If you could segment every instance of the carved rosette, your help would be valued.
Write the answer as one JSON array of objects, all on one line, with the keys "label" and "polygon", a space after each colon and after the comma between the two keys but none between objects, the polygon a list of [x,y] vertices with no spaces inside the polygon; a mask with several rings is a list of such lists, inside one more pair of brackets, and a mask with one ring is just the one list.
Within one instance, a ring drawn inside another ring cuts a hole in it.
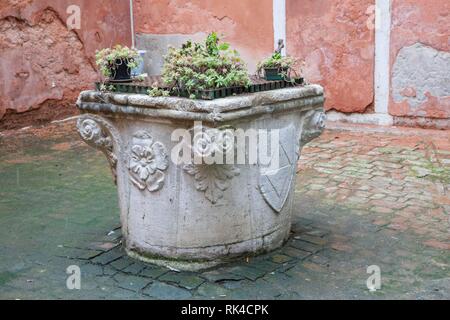
[{"label": "carved rosette", "polygon": [[164,186],[165,175],[164,171],[166,171],[169,165],[168,155],[165,146],[159,142],[155,142],[151,135],[146,131],[139,131],[133,136],[132,143],[129,152],[129,162],[128,167],[130,175],[130,179],[133,184],[142,191],[146,190],[153,192],[160,190]]},{"label": "carved rosette", "polygon": [[234,134],[225,128],[213,128],[202,126],[194,127],[189,131],[192,140],[186,141],[187,145],[187,149],[191,151],[191,154],[194,158],[194,164],[188,162],[183,168],[186,173],[194,177],[196,190],[204,192],[206,199],[215,204],[223,197],[224,193],[230,186],[230,182],[235,176],[239,175],[239,169],[230,164],[224,164],[226,154],[236,147],[234,140]]},{"label": "carved rosette", "polygon": [[310,111],[306,116],[303,127],[300,146],[303,147],[303,146],[321,135],[325,128],[325,122],[327,118],[326,114],[322,111]]},{"label": "carved rosette", "polygon": [[117,131],[111,123],[101,117],[93,115],[81,115],[77,122],[77,127],[80,137],[89,145],[103,152],[108,160],[115,182],[117,182],[117,165],[118,159],[117,155],[120,151],[120,137]]},{"label": "carved rosette", "polygon": [[198,165],[189,164],[184,166],[185,172],[194,177],[196,181],[195,186],[198,191],[205,192],[205,196],[211,203],[216,204],[219,199],[223,198],[223,192],[230,187],[230,180],[239,174],[239,169],[232,165],[222,165],[218,164],[214,165],[208,165],[204,164]]}]

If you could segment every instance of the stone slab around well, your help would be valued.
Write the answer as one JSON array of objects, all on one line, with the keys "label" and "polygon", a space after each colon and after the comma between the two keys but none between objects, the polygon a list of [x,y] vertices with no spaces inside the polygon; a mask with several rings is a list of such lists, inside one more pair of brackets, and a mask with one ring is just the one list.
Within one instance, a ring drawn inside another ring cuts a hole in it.
[{"label": "stone slab around well", "polygon": [[[140,94],[106,93],[95,91],[85,91],[80,94],[77,104],[80,110],[87,112],[99,112],[141,116],[146,117],[161,117],[219,122],[238,119],[243,117],[285,110],[296,109],[302,107],[306,108],[324,103],[324,95],[323,88],[318,85],[309,85],[301,87],[280,89],[249,94],[245,94],[209,101],[175,97],[152,97]],[[282,106],[277,106],[277,110],[270,107],[276,104],[284,103]]]}]

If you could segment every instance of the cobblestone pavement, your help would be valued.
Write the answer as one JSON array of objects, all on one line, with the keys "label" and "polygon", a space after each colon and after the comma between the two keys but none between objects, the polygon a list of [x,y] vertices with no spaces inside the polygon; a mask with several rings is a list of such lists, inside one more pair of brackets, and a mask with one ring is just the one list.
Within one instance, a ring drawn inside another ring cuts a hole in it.
[{"label": "cobblestone pavement", "polygon": [[[134,261],[125,255],[120,246],[121,237],[116,192],[105,160],[101,154],[83,144],[75,133],[73,121],[44,127],[0,134],[0,257],[0,298],[9,299],[88,299],[385,299],[450,299],[450,250],[449,227],[450,199],[450,135],[446,132],[401,129],[396,134],[329,131],[305,148],[299,166],[300,175],[297,180],[294,223],[291,240],[281,249],[259,257],[248,257],[229,265],[198,273],[179,272]],[[79,265],[82,273],[81,290],[68,290],[66,286],[66,268],[71,265]],[[367,266],[379,266],[382,278],[380,291],[370,292],[367,288]]]}]

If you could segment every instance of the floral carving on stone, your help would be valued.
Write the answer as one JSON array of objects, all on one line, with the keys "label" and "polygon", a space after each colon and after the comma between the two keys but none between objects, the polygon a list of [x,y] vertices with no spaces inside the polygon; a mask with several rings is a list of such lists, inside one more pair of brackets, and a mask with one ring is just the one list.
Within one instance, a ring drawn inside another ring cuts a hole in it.
[{"label": "floral carving on stone", "polygon": [[148,191],[153,192],[160,190],[164,184],[165,176],[164,171],[168,169],[169,163],[168,157],[165,146],[159,142],[155,142],[151,135],[146,131],[138,131],[133,137],[129,157],[129,163],[128,167],[130,174],[130,179],[133,184],[142,191],[147,189]]},{"label": "floral carving on stone", "polygon": [[239,174],[239,169],[232,165],[218,165],[220,164],[212,165],[202,164],[198,165],[188,164],[184,166],[184,170],[196,180],[195,186],[198,191],[205,192],[205,196],[211,203],[216,204],[219,199],[223,198],[223,192],[230,187],[230,180]]}]

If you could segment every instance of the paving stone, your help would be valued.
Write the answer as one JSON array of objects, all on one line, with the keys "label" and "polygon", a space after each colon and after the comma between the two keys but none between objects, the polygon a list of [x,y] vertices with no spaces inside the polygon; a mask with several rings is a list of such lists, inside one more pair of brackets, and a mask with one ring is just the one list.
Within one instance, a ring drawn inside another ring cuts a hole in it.
[{"label": "paving stone", "polygon": [[152,279],[156,279],[162,275],[170,271],[166,268],[155,266],[148,266],[143,270],[141,271],[140,275],[144,277],[147,277]]},{"label": "paving stone", "polygon": [[374,193],[376,194],[372,194],[369,198],[371,199],[378,200],[382,199],[386,197],[386,195],[382,193]]},{"label": "paving stone", "polygon": [[322,237],[323,237],[329,234],[329,231],[317,229],[313,229],[313,230],[306,231],[305,234],[313,236]]},{"label": "paving stone", "polygon": [[119,287],[125,289],[133,291],[139,291],[146,287],[150,282],[151,284],[151,280],[147,278],[130,275],[121,273],[119,273],[113,276],[113,277]]},{"label": "paving stone", "polygon": [[293,229],[294,231],[296,227],[303,228],[312,224],[313,222],[313,220],[300,217],[297,217],[295,223],[293,225]]},{"label": "paving stone", "polygon": [[105,265],[104,267],[103,265],[103,275],[106,276],[112,276],[118,273],[119,272],[118,270],[114,268],[109,265]]},{"label": "paving stone", "polygon": [[295,248],[312,253],[316,253],[322,249],[322,247],[311,243],[300,240],[296,240],[295,238],[289,245]]},{"label": "paving stone", "polygon": [[281,252],[284,254],[296,259],[303,259],[311,255],[312,253],[292,247],[287,246],[283,248],[282,247]]},{"label": "paving stone", "polygon": [[126,256],[124,256],[110,263],[110,264],[112,267],[118,270],[122,270],[128,267],[133,264],[134,264],[134,261],[130,258]]},{"label": "paving stone", "polygon": [[89,245],[89,247],[95,250],[104,251],[102,252],[108,251],[120,245],[120,243],[116,242],[111,242],[107,241],[109,242],[94,242]]},{"label": "paving stone", "polygon": [[[273,257],[272,256],[272,261],[264,260],[253,262],[251,263],[251,267],[256,268],[262,270],[266,272],[271,272],[280,267],[279,264],[280,263],[271,262],[273,261]],[[292,259],[287,260],[288,261]]]},{"label": "paving stone", "polygon": [[322,265],[327,265],[330,259],[322,255],[314,255],[310,257],[310,260],[315,263]]},{"label": "paving stone", "polygon": [[145,265],[144,263],[136,262],[137,263],[133,263],[122,270],[122,272],[129,273],[134,275],[138,275],[145,269]]},{"label": "paving stone", "polygon": [[226,299],[229,295],[229,290],[219,285],[207,282],[203,284],[196,290],[199,295],[209,299]]},{"label": "paving stone", "polygon": [[102,254],[102,251],[89,250],[82,253],[80,253],[77,257],[78,259],[85,260],[89,260],[94,258]]},{"label": "paving stone", "polygon": [[211,282],[218,282],[230,280],[232,281],[236,281],[245,279],[245,276],[237,274],[234,274],[229,271],[229,269],[223,270],[225,269],[220,269],[218,270],[210,271],[202,273],[201,275],[206,279]]},{"label": "paving stone", "polygon": [[271,260],[276,263],[278,264],[282,264],[292,260],[292,257],[285,255],[279,254],[275,254],[271,256]]},{"label": "paving stone", "polygon": [[124,253],[120,251],[109,251],[107,252],[102,254],[92,259],[92,262],[97,264],[106,265],[120,258],[124,255]]},{"label": "paving stone", "polygon": [[372,207],[371,210],[377,213],[386,214],[390,214],[394,213],[394,209],[384,207],[376,206],[374,207]]},{"label": "paving stone", "polygon": [[103,252],[94,250],[75,248],[67,246],[63,246],[59,248],[58,253],[57,255],[61,257],[65,257],[73,259],[88,260],[97,256],[101,254]]},{"label": "paving stone", "polygon": [[227,281],[221,282],[221,284],[225,289],[232,290],[240,289],[244,287],[249,285],[249,281],[247,280],[241,280],[239,281]]},{"label": "paving stone", "polygon": [[301,240],[314,244],[322,246],[326,244],[327,242],[327,240],[321,237],[311,235],[307,234],[302,234],[294,237],[296,238],[294,239]]},{"label": "paving stone", "polygon": [[80,267],[80,269],[83,277],[85,275],[92,276],[99,276],[103,275],[103,269],[101,265],[89,264],[89,263]]},{"label": "paving stone", "polygon": [[155,281],[143,290],[143,294],[147,295],[154,298],[162,300],[185,300],[191,298],[192,294],[188,290],[181,288],[168,284],[157,281]]},{"label": "paving stone", "polygon": [[205,280],[196,275],[187,273],[187,274],[178,273],[174,272],[169,272],[160,277],[158,280],[162,282],[167,282],[176,284],[180,287],[187,288],[185,289],[191,290],[196,288],[202,284]]},{"label": "paving stone", "polygon": [[336,242],[331,244],[331,248],[336,249],[334,250],[340,251],[351,252],[353,249],[351,245],[344,243]]},{"label": "paving stone", "polygon": [[246,278],[253,281],[257,280],[259,278],[263,277],[266,273],[266,271],[260,269],[254,268],[247,266],[243,265],[245,266],[237,266],[230,269],[230,273],[236,274],[236,275],[245,277]]},{"label": "paving stone", "polygon": [[312,184],[307,187],[311,190],[323,190],[324,188],[324,186],[322,185],[318,185]]}]

